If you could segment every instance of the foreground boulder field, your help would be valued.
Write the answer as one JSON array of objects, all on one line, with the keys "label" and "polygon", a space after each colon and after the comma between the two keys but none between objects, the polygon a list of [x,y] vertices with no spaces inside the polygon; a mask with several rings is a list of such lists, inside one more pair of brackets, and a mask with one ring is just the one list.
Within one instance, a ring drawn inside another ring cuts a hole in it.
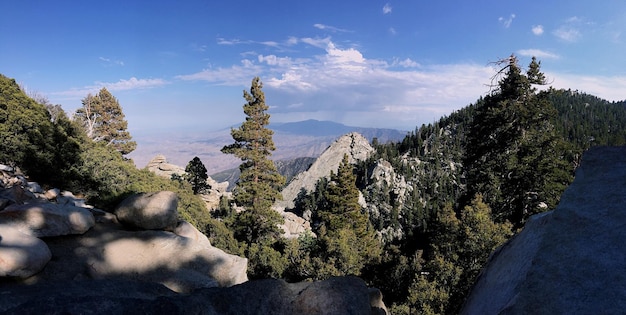
[{"label": "foreground boulder field", "polygon": [[462,314],[623,314],[626,307],[626,245],[626,147],[594,147],[585,153],[574,181],[562,196],[559,204],[555,210],[531,217],[522,231],[493,254],[477,281],[465,304]]},{"label": "foreground boulder field", "polygon": [[350,277],[331,278],[325,281],[288,284],[280,280],[247,281],[247,258],[228,254],[210,244],[208,238],[188,222],[178,221],[177,196],[171,192],[158,192],[133,195],[123,201],[111,212],[95,209],[73,194],[55,189],[44,191],[35,183],[31,182],[10,167],[0,166],[0,195],[0,313],[17,314],[70,313],[108,314],[138,312],[142,313],[257,314],[387,314],[379,289],[369,289],[361,279]]}]

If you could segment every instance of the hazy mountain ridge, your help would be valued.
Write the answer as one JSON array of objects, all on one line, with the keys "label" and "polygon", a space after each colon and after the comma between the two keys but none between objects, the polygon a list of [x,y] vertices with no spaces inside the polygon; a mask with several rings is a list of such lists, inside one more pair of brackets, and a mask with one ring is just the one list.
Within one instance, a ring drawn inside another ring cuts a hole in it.
[{"label": "hazy mountain ridge", "polygon": [[[191,132],[184,134],[138,135],[133,138],[139,143],[137,149],[128,156],[134,160],[136,167],[143,168],[156,155],[161,154],[165,156],[170,163],[184,167],[193,157],[198,156],[206,167],[209,175],[236,168],[241,161],[232,156],[221,153],[221,148],[225,145],[232,143],[229,127],[215,131],[205,132]],[[393,129],[372,128],[347,126],[339,123],[329,121],[307,120],[306,121],[287,123],[273,123],[268,126],[275,132],[273,139],[277,149],[271,158],[276,161],[287,160],[303,157],[317,157],[334,141],[339,137],[350,132],[358,132],[370,141],[376,137],[380,143],[392,141],[400,141],[406,136],[407,132]]]}]

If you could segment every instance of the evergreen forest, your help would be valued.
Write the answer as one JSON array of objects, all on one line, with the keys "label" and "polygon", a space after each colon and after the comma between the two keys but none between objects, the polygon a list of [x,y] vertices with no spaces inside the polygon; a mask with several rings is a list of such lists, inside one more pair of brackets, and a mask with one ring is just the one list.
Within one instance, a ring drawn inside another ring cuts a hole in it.
[{"label": "evergreen forest", "polygon": [[[385,302],[392,314],[457,314],[489,254],[522,229],[532,215],[554,209],[562,193],[572,181],[583,153],[591,146],[620,146],[626,144],[626,101],[610,102],[583,92],[548,88],[538,60],[533,58],[528,66],[519,65],[515,55],[500,61],[488,93],[467,106],[430,124],[419,126],[398,143],[371,143],[376,152],[366,160],[351,165],[346,155],[337,171],[318,181],[315,191],[301,193],[296,202],[295,213],[308,215],[313,230],[295,239],[284,239],[278,226],[283,220],[271,207],[286,181],[270,158],[275,147],[260,78],[253,78],[250,90],[244,91],[246,121],[238,128],[230,130],[234,142],[221,150],[241,159],[241,178],[233,191],[233,200],[222,200],[219,210],[210,213],[197,195],[206,189],[206,169],[198,158],[187,166],[188,177],[169,179],[159,177],[145,169],[137,169],[126,155],[137,147],[128,131],[121,104],[104,88],[96,95],[87,95],[77,113],[65,113],[60,106],[51,104],[44,98],[26,94],[13,79],[0,75],[0,163],[18,167],[33,180],[47,187],[56,187],[82,194],[93,204],[104,210],[110,209],[129,194],[170,189],[178,194],[180,216],[206,234],[214,246],[249,259],[248,271],[250,279],[279,278],[292,282],[325,279],[332,276],[355,275],[382,291]],[[375,180],[374,169],[386,166],[391,180]],[[359,202],[360,195],[367,202],[366,208]]]}]

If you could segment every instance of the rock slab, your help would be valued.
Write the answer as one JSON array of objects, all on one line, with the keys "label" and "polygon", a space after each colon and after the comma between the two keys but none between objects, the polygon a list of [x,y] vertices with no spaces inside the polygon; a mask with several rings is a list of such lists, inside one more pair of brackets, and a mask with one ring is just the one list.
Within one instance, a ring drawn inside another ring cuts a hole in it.
[{"label": "rock slab", "polygon": [[119,221],[124,224],[138,228],[151,230],[172,229],[176,227],[178,220],[178,198],[175,192],[168,191],[158,191],[160,192],[142,193],[133,195],[127,198],[118,205],[114,211]]},{"label": "rock slab", "polygon": [[89,210],[84,208],[67,205],[62,205],[50,203],[35,203],[33,204],[14,204],[0,211],[0,224],[5,224],[13,226],[23,233],[36,237],[48,237],[75,234],[82,234],[95,225],[95,218]]},{"label": "rock slab", "polygon": [[622,314],[626,308],[626,248],[626,154],[626,147],[594,147],[585,153],[574,181],[562,196],[559,204],[554,211],[533,216],[522,231],[492,255],[467,299],[461,314]]}]

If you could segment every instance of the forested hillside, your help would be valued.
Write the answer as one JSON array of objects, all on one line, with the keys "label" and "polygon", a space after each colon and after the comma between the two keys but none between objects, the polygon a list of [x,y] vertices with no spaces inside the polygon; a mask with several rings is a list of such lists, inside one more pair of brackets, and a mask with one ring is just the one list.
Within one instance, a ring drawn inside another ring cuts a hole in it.
[{"label": "forested hillside", "polygon": [[[400,142],[383,144],[373,141],[376,153],[354,166],[344,159],[338,170],[316,184],[316,190],[300,196],[293,212],[308,213],[313,233],[306,233],[295,239],[284,239],[275,227],[282,221],[268,208],[277,197],[276,191],[283,181],[269,157],[274,149],[271,130],[265,128],[269,118],[258,78],[247,97],[246,113],[259,122],[233,132],[234,144],[224,148],[224,152],[242,156],[245,183],[236,187],[235,200],[222,200],[219,211],[209,213],[188,182],[160,178],[146,170],[138,170],[125,155],[134,148],[117,100],[105,90],[102,97],[87,95],[79,113],[72,119],[57,106],[28,98],[13,80],[0,75],[0,163],[19,166],[36,181],[81,193],[93,204],[106,210],[127,195],[135,192],[173,190],[179,195],[181,216],[207,235],[214,246],[249,258],[249,278],[275,277],[293,281],[323,279],[336,275],[356,275],[382,290],[385,302],[395,314],[457,314],[474,281],[491,252],[521,229],[530,215],[553,209],[572,178],[583,151],[594,145],[624,145],[626,141],[626,102],[613,103],[576,91],[548,89],[541,91],[537,88],[546,82],[535,58],[527,68],[522,68],[513,56],[504,60],[488,95],[436,122],[416,128]],[[94,135],[94,123],[103,117],[88,115],[95,101],[116,109],[119,125],[117,134]],[[266,179],[272,180],[264,186],[254,186]],[[254,137],[255,132],[263,135],[262,141]],[[122,148],[113,144],[131,143]],[[366,206],[359,200],[362,194]]]}]

